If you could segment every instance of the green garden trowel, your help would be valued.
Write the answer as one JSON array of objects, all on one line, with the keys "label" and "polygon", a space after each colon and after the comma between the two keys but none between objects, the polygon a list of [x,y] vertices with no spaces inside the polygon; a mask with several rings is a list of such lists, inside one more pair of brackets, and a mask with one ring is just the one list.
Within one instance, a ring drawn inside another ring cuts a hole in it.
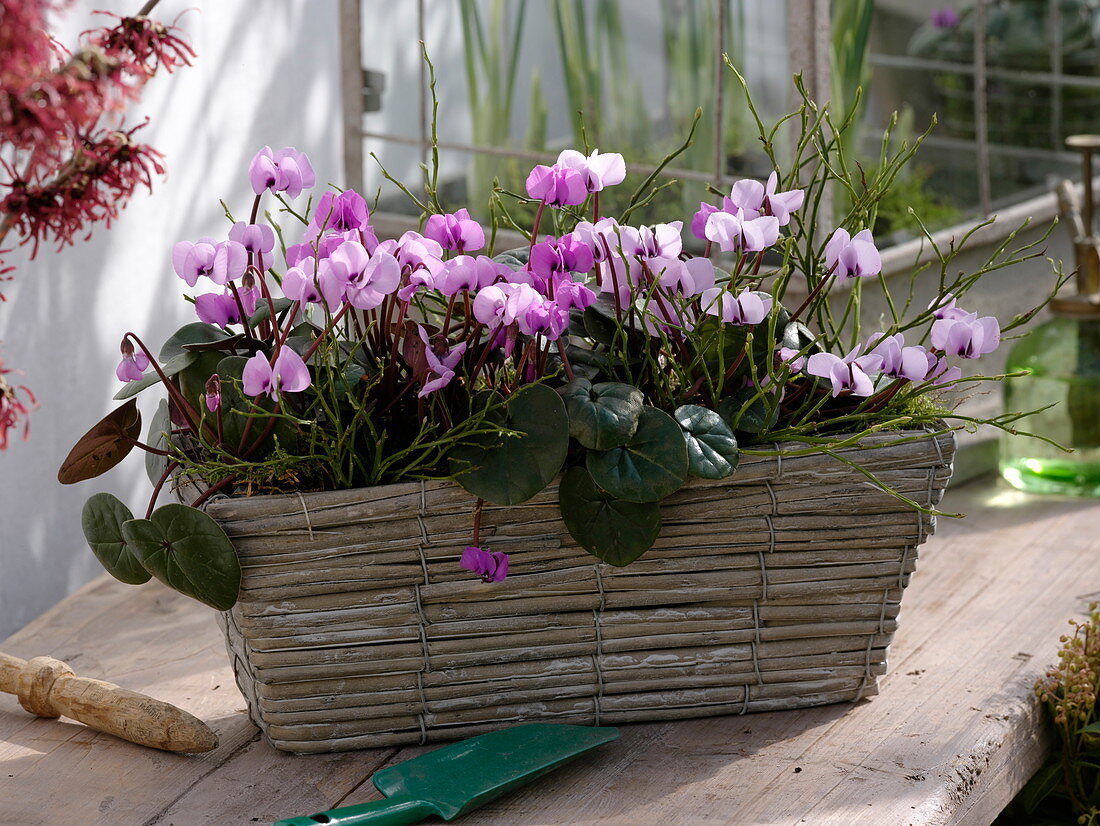
[{"label": "green garden trowel", "polygon": [[555,724],[528,724],[489,733],[443,747],[375,773],[371,780],[386,799],[278,821],[274,826],[313,826],[318,823],[336,826],[401,826],[418,822],[429,816],[437,816],[449,821],[474,809],[594,748],[618,738],[618,729],[608,727],[589,727]]}]

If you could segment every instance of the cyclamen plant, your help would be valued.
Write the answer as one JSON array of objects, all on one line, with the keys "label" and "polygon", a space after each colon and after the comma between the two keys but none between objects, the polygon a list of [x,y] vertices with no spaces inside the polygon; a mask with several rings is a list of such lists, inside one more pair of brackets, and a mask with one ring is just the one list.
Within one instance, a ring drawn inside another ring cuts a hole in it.
[{"label": "cyclamen plant", "polygon": [[[997,348],[1002,331],[998,322],[957,306],[971,285],[988,272],[1035,256],[1034,245],[996,255],[976,272],[949,277],[958,246],[941,255],[941,290],[929,307],[910,312],[911,298],[882,329],[861,337],[858,305],[865,282],[885,287],[879,253],[868,229],[877,198],[913,150],[884,156],[878,176],[856,193],[854,211],[821,243],[816,218],[826,184],[858,185],[827,160],[840,144],[828,115],[807,101],[802,110],[803,131],[789,175],[737,182],[718,204],[702,204],[689,223],[698,254],[685,242],[682,221],[645,227],[629,224],[629,214],[661,192],[654,173],[618,219],[600,214],[599,194],[625,180],[625,159],[614,153],[563,151],[555,164],[534,167],[522,195],[495,191],[491,226],[481,226],[466,210],[446,211],[437,199],[436,169],[428,170],[423,200],[404,188],[422,210],[422,230],[380,240],[365,199],[353,190],[329,191],[299,207],[292,203],[317,183],[309,158],[294,148],[260,150],[247,172],[255,195],[248,221],[234,220],[225,238],[178,242],[170,264],[187,286],[202,289],[193,299],[198,321],[186,324],[156,353],[131,331],[121,341],[119,407],[78,442],[58,474],[65,484],[93,477],[118,463],[134,445],[144,448],[154,491],[143,519],[107,493],[91,497],[82,515],[86,538],[106,569],[127,583],[153,576],[215,608],[228,609],[235,600],[241,572],[231,543],[201,507],[212,495],[349,488],[413,479],[452,479],[471,493],[471,541],[455,562],[490,583],[507,577],[508,557],[480,543],[481,506],[525,503],[557,479],[562,520],[578,544],[607,564],[627,565],[652,546],[661,529],[661,502],[693,477],[718,480],[736,473],[739,456],[779,450],[835,453],[873,433],[925,427],[936,433],[975,422],[937,402],[945,389],[967,382],[954,359],[974,359]],[[505,206],[508,198],[538,207],[524,246],[493,255],[500,225],[516,227]],[[156,506],[159,492],[174,475],[197,481],[205,488],[191,503]],[[167,391],[144,444],[134,395],[157,384]],[[793,274],[805,276],[806,294],[789,310],[784,301]],[[302,229],[293,233],[260,208],[272,200]],[[983,421],[1007,429],[1018,414]],[[766,149],[775,136],[761,127]]]}]

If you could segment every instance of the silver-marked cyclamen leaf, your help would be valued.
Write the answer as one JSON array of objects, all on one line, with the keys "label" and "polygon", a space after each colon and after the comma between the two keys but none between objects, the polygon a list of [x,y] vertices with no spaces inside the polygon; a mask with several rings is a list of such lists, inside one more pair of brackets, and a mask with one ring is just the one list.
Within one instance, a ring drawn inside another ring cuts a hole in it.
[{"label": "silver-marked cyclamen leaf", "polygon": [[122,525],[133,518],[132,512],[125,504],[111,494],[103,492],[94,495],[88,499],[83,508],[81,518],[82,530],[91,549],[106,571],[121,582],[128,584],[142,584],[148,581],[151,575],[144,568],[129,546],[122,533]]},{"label": "silver-marked cyclamen leaf", "polygon": [[737,441],[733,432],[720,415],[713,411],[697,405],[684,405],[675,410],[674,417],[682,429],[688,456],[689,473],[700,478],[721,479],[732,475],[738,464],[739,454]]},{"label": "silver-marked cyclamen leaf", "polygon": [[655,502],[679,489],[685,481],[688,470],[687,452],[680,426],[667,413],[647,405],[642,411],[636,432],[625,445],[602,451],[588,450],[586,465],[596,484],[613,497],[630,502]]},{"label": "silver-marked cyclamen leaf", "polygon": [[574,466],[564,474],[559,489],[559,504],[563,521],[573,539],[590,553],[609,564],[621,567],[634,561],[653,545],[659,534],[661,526],[660,506],[657,502],[643,503],[627,502],[614,498],[598,487],[587,470],[580,466]]},{"label": "silver-marked cyclamen leaf", "polygon": [[123,537],[143,567],[159,580],[173,589],[219,610],[228,610],[236,602],[241,582],[241,569],[235,550],[221,527],[208,514],[181,504],[172,503],[157,509],[149,519],[132,519],[121,524]]},{"label": "silver-marked cyclamen leaf", "polygon": [[569,418],[569,433],[584,447],[597,450],[606,450],[624,445],[636,432],[644,405],[644,399],[640,390],[627,384],[606,382],[593,385],[588,379],[578,378],[566,385],[558,391],[564,400]]}]

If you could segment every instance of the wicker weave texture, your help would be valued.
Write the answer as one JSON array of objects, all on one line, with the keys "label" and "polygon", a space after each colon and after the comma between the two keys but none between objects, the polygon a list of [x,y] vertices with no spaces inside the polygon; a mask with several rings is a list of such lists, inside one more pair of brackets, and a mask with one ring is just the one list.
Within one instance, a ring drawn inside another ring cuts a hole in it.
[{"label": "wicker weave texture", "polygon": [[[626,569],[598,563],[571,540],[559,517],[556,485],[521,506],[484,508],[482,544],[510,554],[510,575],[503,583],[483,584],[457,565],[470,534],[473,499],[453,482],[425,482],[334,492],[215,499],[206,508],[234,540],[244,572],[240,601],[222,619],[235,672],[253,718],[274,746],[293,752],[320,752],[453,739],[529,720],[607,724],[784,709],[859,699],[875,693],[918,546],[934,531],[935,518],[912,510],[873,485],[861,471],[827,454],[791,455],[804,446],[787,444],[785,457],[746,457],[733,477],[719,481],[694,480],[662,504],[663,529],[655,547]],[[892,433],[839,452],[900,493],[927,506],[937,505],[952,472],[953,436]]]}]

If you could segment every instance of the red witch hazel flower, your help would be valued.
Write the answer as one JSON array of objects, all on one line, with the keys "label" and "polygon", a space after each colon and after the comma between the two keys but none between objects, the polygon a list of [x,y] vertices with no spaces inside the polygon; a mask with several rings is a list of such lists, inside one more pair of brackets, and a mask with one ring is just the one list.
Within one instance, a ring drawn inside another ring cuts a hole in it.
[{"label": "red witch hazel flower", "polygon": [[13,430],[17,431],[22,427],[22,437],[25,441],[29,434],[29,410],[38,406],[34,394],[25,385],[12,385],[7,381],[6,376],[20,372],[10,368],[5,368],[3,359],[0,359],[0,452],[9,446],[9,433]]}]

